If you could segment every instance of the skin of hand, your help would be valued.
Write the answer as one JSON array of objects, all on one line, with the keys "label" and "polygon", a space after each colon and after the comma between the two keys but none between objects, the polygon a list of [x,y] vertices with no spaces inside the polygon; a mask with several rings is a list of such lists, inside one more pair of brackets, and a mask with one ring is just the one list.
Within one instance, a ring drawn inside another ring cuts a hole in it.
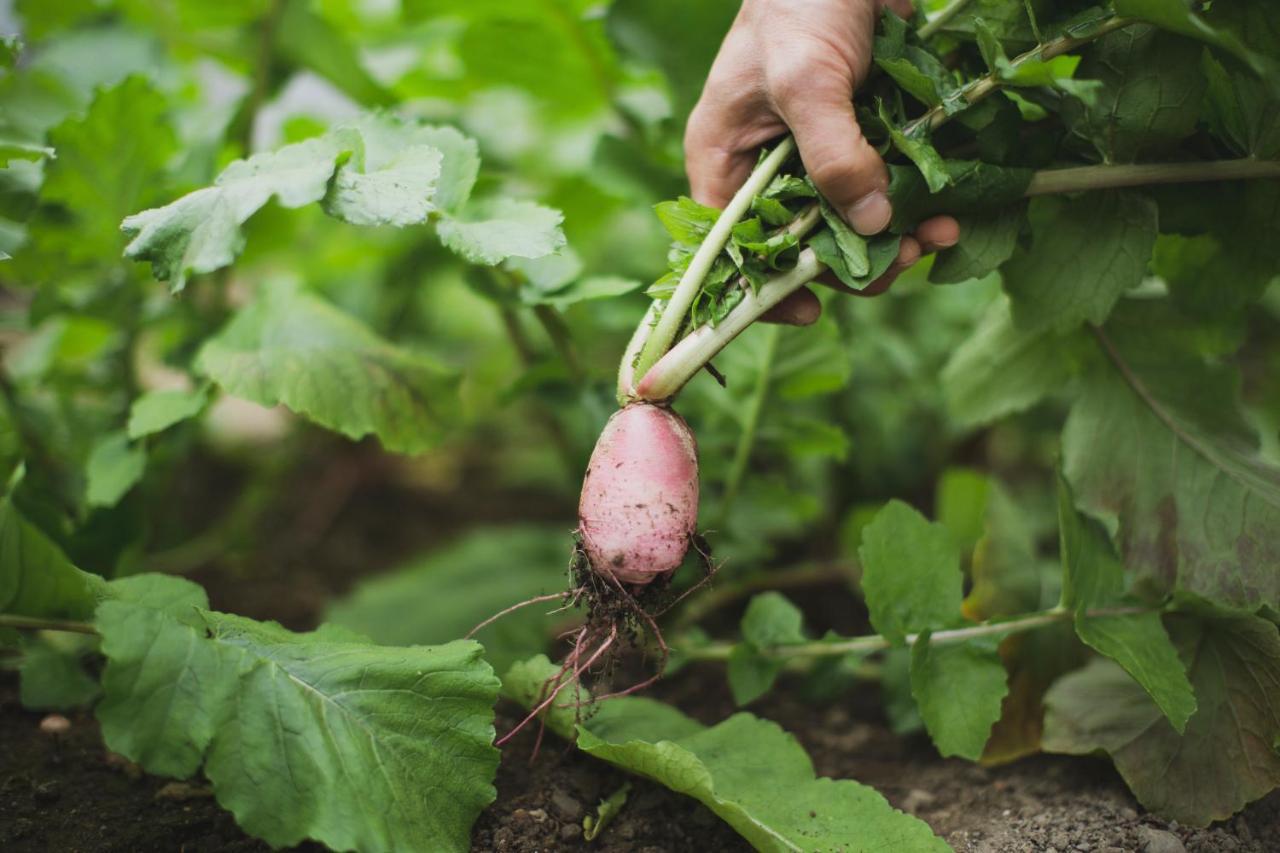
[{"label": "skin of hand", "polygon": [[[864,235],[876,234],[888,226],[891,214],[886,165],[858,127],[852,103],[853,95],[869,73],[875,25],[885,5],[904,18],[912,14],[910,0],[745,0],[713,63],[701,96],[688,121],[683,145],[692,196],[701,203],[722,208],[751,172],[761,145],[789,131],[794,134],[802,161],[821,193],[856,231]],[[904,236],[895,265],[859,295],[875,295],[886,291],[896,276],[925,254],[956,244],[960,227],[953,217],[939,216],[922,222],[912,236]],[[822,307],[813,292],[803,288],[772,310],[765,320],[800,325],[815,322]]]}]

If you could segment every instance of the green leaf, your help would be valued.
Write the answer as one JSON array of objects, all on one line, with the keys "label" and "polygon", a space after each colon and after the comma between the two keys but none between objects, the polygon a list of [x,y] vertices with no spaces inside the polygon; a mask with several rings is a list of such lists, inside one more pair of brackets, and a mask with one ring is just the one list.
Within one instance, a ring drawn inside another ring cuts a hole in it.
[{"label": "green leaf", "polygon": [[13,504],[11,495],[0,499],[0,612],[31,617],[85,619],[91,616],[98,602],[106,593],[106,582],[100,577],[80,570],[72,564],[58,546],[26,518]]},{"label": "green leaf", "polygon": [[732,650],[728,667],[728,679],[736,704],[742,706],[765,694],[773,685],[784,664],[782,660],[765,656],[760,652],[774,647],[806,642],[801,611],[781,594],[776,592],[768,592],[754,596],[748,605],[741,624],[743,642]]},{"label": "green leaf", "polygon": [[815,252],[847,286],[858,287],[860,281],[870,272],[870,263],[866,238],[851,229],[823,198],[820,202],[821,214],[831,236],[829,243],[824,241],[819,245],[815,245]]},{"label": "green leaf", "polygon": [[949,177],[948,185],[934,193],[918,169],[890,164],[890,199],[893,205],[891,228],[902,233],[929,216],[941,213],[956,215],[998,212],[1022,200],[1033,174],[1032,169],[1003,166],[971,160],[946,160],[943,164]]},{"label": "green leaf", "polygon": [[1115,663],[1100,659],[1057,682],[1047,695],[1044,746],[1050,752],[1086,754],[1105,749],[1139,801],[1152,812],[1187,825],[1202,826],[1228,817],[1280,785],[1280,755],[1274,748],[1280,729],[1280,644],[1275,625],[1253,616],[1206,618],[1174,617],[1166,624],[1179,649],[1200,706],[1180,736],[1143,689]]},{"label": "green leaf", "polygon": [[1126,190],[1085,193],[1075,198],[1041,197],[1033,199],[1029,210],[1033,240],[1028,248],[1020,248],[1003,268],[1004,283],[1011,300],[1015,325],[1028,332],[1049,329],[1067,331],[1084,322],[1103,323],[1118,299],[1143,279],[1157,234],[1157,208],[1148,198]]},{"label": "green leaf", "polygon": [[232,393],[267,407],[282,404],[317,423],[355,440],[375,434],[389,451],[417,454],[439,440],[454,411],[451,375],[431,359],[389,343],[355,319],[313,295],[282,285],[268,286],[222,330],[202,347],[196,361],[196,369]]},{"label": "green leaf", "polygon": [[886,128],[893,146],[914,162],[931,193],[937,193],[952,182],[952,176],[941,156],[928,139],[922,135],[909,135],[894,123],[881,103],[879,110],[879,118]]},{"label": "green leaf", "polygon": [[1280,242],[1271,238],[1270,225],[1280,213],[1280,182],[1259,180],[1200,186],[1194,193],[1162,196],[1159,207],[1164,231],[1158,238],[1152,260],[1153,271],[1165,279],[1175,300],[1190,317],[1229,318],[1260,298],[1280,272]]},{"label": "green leaf", "polygon": [[358,130],[361,144],[353,149],[349,160],[339,166],[323,200],[323,207],[328,214],[351,224],[368,226],[385,225],[401,227],[424,222],[436,208],[436,189],[442,170],[443,154],[432,143],[441,132],[433,128],[417,128],[385,115],[365,117],[352,125]]},{"label": "green leaf", "polygon": [[[892,808],[876,791],[852,781],[815,778],[811,761],[794,738],[775,724],[741,712],[714,726],[705,727],[671,707],[652,700],[628,697],[602,702],[590,720],[576,727],[576,744],[582,751],[699,800],[724,820],[758,850],[795,852],[835,848],[854,853],[885,850],[944,851],[949,847],[923,823]],[[541,657],[514,666],[504,680],[504,691],[528,707],[556,667]],[[563,737],[574,737],[574,711],[556,708],[548,717],[548,725]]]},{"label": "green leaf", "polygon": [[1140,25],[1132,25],[1102,37],[1088,51],[1078,69],[1079,75],[1102,84],[1090,91],[1088,101],[1066,99],[1061,114],[1072,131],[1090,141],[1107,162],[1130,162],[1162,152],[1194,132],[1206,83],[1199,60],[1202,49],[1196,43]]},{"label": "green leaf", "polygon": [[[414,125],[385,115],[365,117],[334,128],[323,135],[231,163],[210,186],[195,191],[163,207],[146,210],[126,218],[120,226],[132,240],[125,249],[126,257],[151,262],[156,278],[171,281],[174,291],[182,289],[188,275],[211,272],[231,263],[243,248],[244,238],[239,227],[273,198],[280,206],[291,209],[323,200],[330,214],[356,224],[411,224],[424,221],[435,208],[434,195],[442,169],[442,153],[430,143],[441,137],[439,129]],[[464,161],[452,179],[452,192],[459,192],[474,154],[455,144]]]},{"label": "green leaf", "polygon": [[496,198],[473,204],[458,218],[442,218],[437,227],[441,240],[448,248],[473,264],[495,265],[508,258],[540,258],[554,253],[565,245],[565,238],[560,226],[563,219],[561,212],[531,202],[505,198]]},{"label": "green leaf", "polygon": [[949,468],[943,472],[938,482],[935,499],[935,516],[950,531],[953,539],[963,552],[970,551],[984,535],[986,511],[994,483],[984,473],[968,468]]},{"label": "green leaf", "polygon": [[91,650],[93,643],[92,638],[81,635],[46,633],[24,641],[19,669],[20,681],[20,699],[24,708],[31,710],[66,710],[86,706],[96,698],[100,691],[98,681],[86,673],[82,660]]},{"label": "green leaf", "polygon": [[174,425],[197,415],[203,410],[208,401],[208,387],[201,387],[194,390],[157,390],[146,392],[135,400],[131,406],[127,429],[128,438],[134,440],[163,431]]},{"label": "green leaf", "polygon": [[930,270],[929,281],[940,284],[957,283],[982,278],[996,270],[1013,255],[1021,228],[1026,216],[1025,207],[1012,206],[992,214],[959,216],[960,238],[958,243],[938,254]]},{"label": "green leaf", "polygon": [[1206,105],[1209,122],[1217,136],[1232,145],[1238,155],[1263,159],[1275,159],[1280,156],[1280,98],[1263,83],[1251,75],[1223,65],[1209,51],[1202,55],[1202,64],[1207,80]]},{"label": "green leaf", "polygon": [[1156,612],[1109,615],[1088,615],[1091,609],[1117,605],[1124,597],[1124,571],[1105,533],[1097,523],[1076,511],[1068,483],[1059,480],[1059,516],[1063,573],[1063,606],[1075,609],[1075,630],[1083,642],[1120,664],[1150,695],[1179,734],[1184,731],[1187,721],[1196,711],[1196,700],[1181,661]]},{"label": "green leaf", "polygon": [[40,191],[40,205],[31,221],[31,239],[18,264],[63,272],[68,265],[103,265],[117,261],[123,240],[116,224],[134,209],[158,201],[165,169],[178,144],[170,126],[166,102],[160,91],[143,77],[133,76],[114,86],[99,91],[85,114],[74,114],[49,132],[49,141],[58,154],[45,164],[44,181]]},{"label": "green leaf", "polygon": [[549,304],[561,311],[581,302],[602,299],[609,299],[636,292],[644,286],[640,280],[605,275],[584,277],[536,299],[536,304]]},{"label": "green leaf", "polygon": [[897,499],[888,503],[864,529],[859,553],[863,569],[861,582],[873,628],[892,642],[901,643],[907,634],[954,624],[960,617],[963,578],[957,546],[946,527],[927,520],[914,509]]},{"label": "green leaf", "polygon": [[1191,5],[1185,0],[1116,0],[1114,7],[1117,14],[1146,21],[1171,32],[1197,39],[1220,48],[1232,54],[1244,62],[1260,76],[1271,80],[1272,86],[1276,84],[1277,63],[1275,58],[1261,55],[1245,45],[1237,34],[1229,30],[1210,25],[1204,18],[1192,11]]},{"label": "green leaf", "polygon": [[877,36],[874,41],[873,57],[877,66],[891,77],[898,86],[925,105],[934,106],[943,102],[944,96],[952,93],[956,87],[953,78],[941,61],[927,50],[906,43],[907,28],[906,23],[891,12],[886,12],[883,19],[882,35]]},{"label": "green leaf", "polygon": [[1007,691],[1006,672],[993,641],[972,640],[958,643],[933,644],[926,630],[911,648],[911,688],[926,728],[942,756],[959,756],[973,761],[981,757],[992,727],[1001,716],[1001,703]]},{"label": "green leaf", "polygon": [[[566,589],[570,542],[563,530],[532,527],[478,529],[456,544],[412,560],[389,573],[361,582],[349,596],[332,604],[327,610],[326,621],[354,630],[386,645],[443,643],[465,635],[479,623],[507,607],[533,597]],[[475,639],[484,646],[486,659],[499,671],[545,646],[555,617],[546,614],[561,605],[553,601],[512,612],[477,633]]]},{"label": "green leaf", "polygon": [[108,747],[141,764],[149,772],[186,777],[203,765],[218,800],[247,831],[278,847],[313,839],[335,849],[469,850],[470,824],[495,795],[491,784],[499,757],[492,745],[492,707],[499,685],[474,642],[394,648],[373,645],[344,630],[324,628],[312,633],[293,633],[275,625],[205,610],[203,593],[193,584],[175,578],[143,575],[99,608],[96,622],[108,662],[103,678],[105,697],[96,710]]},{"label": "green leaf", "polygon": [[129,490],[141,480],[146,467],[146,452],[141,446],[131,444],[127,432],[119,431],[107,434],[99,439],[89,456],[86,468],[86,502],[93,507],[110,507],[119,502]]},{"label": "green leaf", "polygon": [[1082,391],[1069,416],[1063,432],[1064,469],[1080,508],[1103,523],[1116,538],[1124,565],[1139,578],[1142,593],[1159,597],[1173,590],[1187,591],[1230,607],[1254,609],[1261,605],[1280,606],[1280,575],[1272,570],[1280,537],[1280,470],[1257,455],[1257,437],[1238,412],[1238,377],[1230,367],[1207,363],[1197,349],[1197,331],[1162,303],[1143,300],[1118,310],[1097,341],[1101,357],[1082,383]]},{"label": "green leaf", "polygon": [[660,202],[653,207],[657,217],[674,241],[692,246],[696,246],[701,243],[721,213],[719,209],[700,204],[685,196],[680,196],[677,200]]},{"label": "green leaf", "polygon": [[1072,375],[1074,340],[1046,330],[1024,330],[1015,325],[1008,300],[1002,297],[993,303],[971,336],[963,341],[948,361],[940,376],[948,412],[962,426],[977,426],[1026,409],[1062,388]]}]

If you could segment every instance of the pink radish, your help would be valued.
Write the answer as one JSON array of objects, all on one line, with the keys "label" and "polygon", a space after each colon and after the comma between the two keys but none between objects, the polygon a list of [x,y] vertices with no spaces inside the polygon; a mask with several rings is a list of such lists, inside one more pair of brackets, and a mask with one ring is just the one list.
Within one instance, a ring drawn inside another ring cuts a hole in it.
[{"label": "pink radish", "polygon": [[680,416],[668,408],[646,403],[632,403],[615,413],[607,423],[595,447],[584,479],[579,508],[580,531],[583,547],[593,570],[627,584],[645,585],[674,571],[682,563],[696,529],[699,492],[696,444],[689,427]]}]

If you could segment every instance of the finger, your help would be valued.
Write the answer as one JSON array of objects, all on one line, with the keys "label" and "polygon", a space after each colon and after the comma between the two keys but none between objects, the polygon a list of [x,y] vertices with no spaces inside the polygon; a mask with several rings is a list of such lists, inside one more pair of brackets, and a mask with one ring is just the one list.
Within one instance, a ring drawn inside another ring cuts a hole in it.
[{"label": "finger", "polygon": [[819,318],[822,308],[817,296],[807,288],[802,288],[785,298],[777,305],[767,311],[761,318],[765,322],[799,326],[811,325]]},{"label": "finger", "polygon": [[750,174],[754,161],[750,152],[736,151],[724,147],[722,141],[735,135],[726,123],[731,117],[713,105],[700,102],[691,115],[687,125],[684,143],[686,168],[692,197],[701,204],[723,208]]},{"label": "finger", "polygon": [[864,235],[879,233],[889,224],[891,209],[887,195],[888,173],[883,160],[862,133],[855,118],[849,92],[834,84],[814,86],[810,91],[792,93],[792,86],[784,86],[778,94],[777,108],[794,133],[804,165],[822,194],[840,213],[853,229]]},{"label": "finger", "polygon": [[918,261],[921,256],[921,246],[914,237],[906,236],[901,239],[898,257],[886,272],[857,294],[864,297],[878,296],[887,291],[901,273]]},{"label": "finger", "polygon": [[915,229],[914,236],[919,243],[923,253],[930,254],[955,245],[960,240],[960,227],[958,222],[955,218],[948,216],[937,216],[924,221]]}]

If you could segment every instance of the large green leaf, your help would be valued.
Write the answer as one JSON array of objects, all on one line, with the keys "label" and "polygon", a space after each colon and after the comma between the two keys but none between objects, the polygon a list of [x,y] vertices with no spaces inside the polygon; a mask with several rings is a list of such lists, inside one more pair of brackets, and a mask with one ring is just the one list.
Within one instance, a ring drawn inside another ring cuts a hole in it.
[{"label": "large green leaf", "polygon": [[972,335],[955,350],[941,373],[942,388],[949,413],[963,426],[976,426],[1025,409],[1063,388],[1072,374],[1074,339],[1046,330],[1022,330],[1015,325],[1008,300],[1002,297],[993,303]]},{"label": "large green leaf", "polygon": [[1137,24],[1111,33],[1094,44],[1078,67],[1077,77],[1101,82],[1086,101],[1066,102],[1062,115],[1073,131],[1091,142],[1108,162],[1131,162],[1144,155],[1158,154],[1194,131],[1206,82],[1198,61],[1203,48],[1194,42]]},{"label": "large green leaf", "polygon": [[[433,198],[442,172],[443,153],[432,144],[442,132],[437,128],[423,126],[376,114],[334,128],[320,136],[231,163],[217,178],[212,186],[194,191],[165,206],[143,211],[126,218],[121,226],[131,239],[124,253],[130,258],[151,262],[157,278],[171,281],[175,290],[181,289],[189,275],[210,272],[230,264],[243,248],[244,238],[239,227],[273,198],[281,207],[294,208],[320,201],[331,215],[356,224],[387,224],[401,226],[421,222],[437,208]],[[463,152],[460,146],[453,150],[473,160],[474,152]],[[454,180],[454,193],[466,182]]]},{"label": "large green leaf", "polygon": [[160,432],[176,424],[193,417],[203,410],[208,401],[208,389],[202,387],[191,391],[183,390],[158,390],[147,392],[136,399],[131,406],[127,429],[128,437],[134,440]]},{"label": "large green leaf", "polygon": [[993,272],[1012,256],[1020,230],[1025,219],[1025,207],[1012,206],[991,214],[959,216],[960,240],[956,245],[939,253],[929,273],[930,281],[941,284],[962,282],[983,277]]},{"label": "large green leaf", "polygon": [[[393,645],[442,643],[461,637],[482,621],[504,609],[532,597],[566,589],[571,542],[564,530],[529,527],[478,529],[456,544],[411,561],[387,574],[364,581],[348,597],[329,606],[326,620],[369,636],[377,642]],[[556,618],[546,614],[561,605],[553,601],[508,614],[478,633],[475,639],[485,647],[485,658],[499,671],[544,648]]]},{"label": "large green leaf", "polygon": [[1029,247],[1019,249],[1002,268],[1005,287],[1010,296],[1016,326],[1030,332],[1047,329],[1069,330],[1084,322],[1103,323],[1117,300],[1128,290],[1139,284],[1144,276],[1157,233],[1157,208],[1151,200],[1126,190],[1086,193],[1075,198],[1041,197],[1033,200],[1029,209],[1033,238]]},{"label": "large green leaf", "polygon": [[943,756],[959,756],[973,761],[981,757],[993,725],[1000,718],[1002,701],[1008,689],[1006,672],[993,640],[972,640],[960,643],[932,644],[926,632],[911,648],[911,691],[931,738]]},{"label": "large green leaf", "polygon": [[[851,853],[892,850],[924,853],[949,849],[923,822],[893,809],[876,791],[852,781],[815,778],[811,761],[794,738],[775,724],[741,712],[714,726],[705,727],[671,707],[652,700],[628,697],[603,702],[587,722],[575,726],[573,709],[554,709],[547,719],[549,726],[562,736],[575,739],[580,750],[701,801],[760,851],[842,850]],[[541,656],[513,667],[504,680],[504,692],[527,706],[536,700],[544,680],[558,669]]]},{"label": "large green leaf", "polygon": [[1238,412],[1238,377],[1231,368],[1210,363],[1196,350],[1200,335],[1162,302],[1135,301],[1117,313],[1097,338],[1100,355],[1095,368],[1083,379],[1081,393],[1068,418],[1063,435],[1065,473],[1074,490],[1078,507],[1103,522],[1117,538],[1124,565],[1138,576],[1146,593],[1158,595],[1174,590],[1186,590],[1228,606],[1252,609],[1264,604],[1280,606],[1280,574],[1273,570],[1280,556],[1280,471],[1257,454],[1257,437]]},{"label": "large green leaf", "polygon": [[458,641],[444,646],[383,647],[342,629],[328,628],[298,635],[279,626],[206,610],[204,594],[196,585],[171,577],[140,575],[120,584],[116,598],[100,606],[96,620],[108,662],[103,678],[105,696],[97,711],[107,745],[156,773],[186,777],[203,765],[219,803],[231,811],[243,828],[277,846],[294,845],[309,837],[336,849],[468,850],[471,823],[495,795],[491,784],[499,757],[492,745],[492,706],[499,685],[476,643]]},{"label": "large green leaf", "polygon": [[260,295],[199,351],[197,369],[231,393],[268,407],[281,403],[317,423],[355,439],[374,433],[389,450],[416,454],[432,445],[441,435],[455,408],[451,375],[431,359],[389,343],[349,315],[313,295],[285,285],[266,286]]},{"label": "large green leaf", "polygon": [[550,255],[565,246],[565,238],[560,226],[563,219],[561,212],[531,202],[504,198],[484,200],[473,205],[458,218],[445,218],[440,221],[438,230],[442,243],[473,264],[495,265],[508,258],[536,259]]},{"label": "large green leaf", "polygon": [[906,634],[955,624],[960,618],[963,577],[958,549],[948,529],[941,524],[929,521],[905,503],[895,500],[888,503],[864,529],[859,553],[863,570],[861,582],[873,627],[892,642],[902,642]]},{"label": "large green leaf", "polygon": [[1063,606],[1075,609],[1075,630],[1083,642],[1120,664],[1152,697],[1177,732],[1183,732],[1187,721],[1197,708],[1196,700],[1182,664],[1156,612],[1090,616],[1089,610],[1117,605],[1124,597],[1123,569],[1105,533],[1097,522],[1077,512],[1068,485],[1060,481],[1059,510],[1063,572]]},{"label": "large green leaf", "polygon": [[[1266,7],[1244,8],[1254,5],[1244,3],[1220,4],[1229,7],[1224,13],[1210,4],[1193,4],[1183,0],[1116,0],[1114,6],[1118,14],[1144,20],[1169,31],[1200,40],[1229,52],[1244,62],[1273,86],[1280,85],[1280,63],[1274,54],[1269,56],[1250,48],[1250,37],[1260,29],[1265,30],[1269,18]],[[1243,23],[1250,14],[1258,17],[1248,22],[1251,26],[1233,28],[1224,24]],[[1193,5],[1207,13],[1207,18],[1193,11]]]},{"label": "large green leaf", "polygon": [[1275,625],[1259,618],[1246,616],[1203,619],[1176,617],[1169,622],[1170,632],[1180,651],[1200,705],[1180,736],[1145,691],[1116,664],[1100,659],[1059,681],[1047,694],[1044,746],[1046,750],[1081,755],[1105,749],[1139,801],[1152,811],[1185,824],[1200,826],[1228,817],[1280,784],[1280,661],[1280,638]]},{"label": "large green leaf", "polygon": [[39,208],[30,226],[31,242],[19,259],[41,264],[40,273],[64,272],[67,265],[117,263],[123,239],[117,226],[121,219],[140,206],[156,202],[163,183],[160,179],[176,147],[176,136],[170,127],[165,100],[160,91],[144,78],[136,75],[98,93],[84,115],[74,115],[50,131],[49,141],[57,155],[46,163]]},{"label": "large green leaf", "polygon": [[74,566],[58,546],[38,528],[25,518],[10,496],[0,499],[0,612],[33,617],[84,619],[92,614],[97,603],[106,593],[106,583],[101,577],[82,571]]}]

